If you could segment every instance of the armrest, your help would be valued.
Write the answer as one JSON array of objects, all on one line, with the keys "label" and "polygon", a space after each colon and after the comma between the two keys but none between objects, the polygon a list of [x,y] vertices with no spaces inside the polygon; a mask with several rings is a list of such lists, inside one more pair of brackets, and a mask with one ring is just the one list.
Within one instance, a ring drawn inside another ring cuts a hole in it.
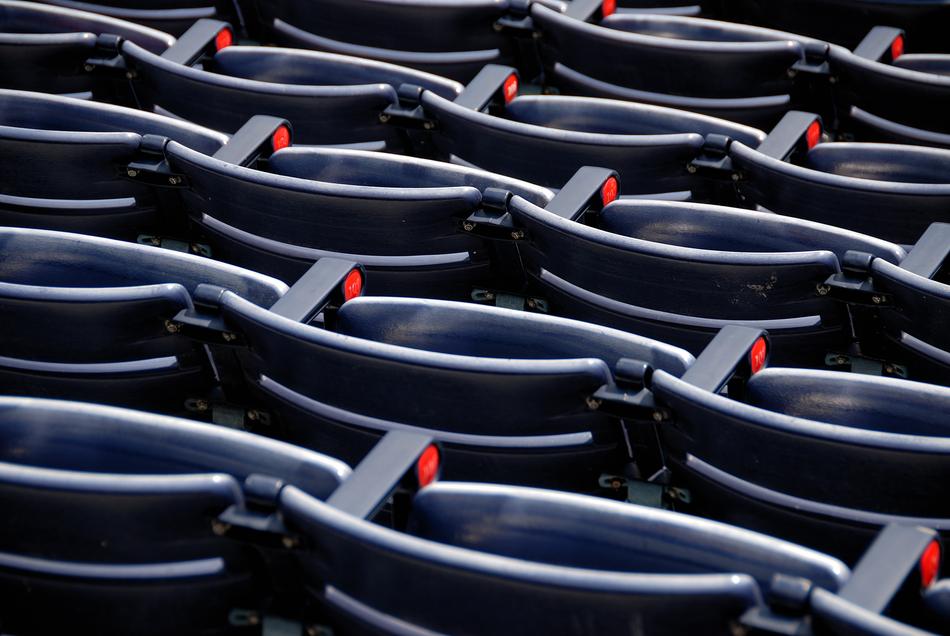
[{"label": "armrest", "polygon": [[274,313],[299,322],[308,323],[323,310],[339,308],[347,301],[362,295],[365,272],[362,266],[351,261],[332,258],[321,258],[269,309]]},{"label": "armrest", "polygon": [[770,349],[767,331],[759,329],[730,325],[723,328],[719,332],[682,376],[682,380],[702,389],[715,393],[719,392],[734,379],[745,379],[767,366]]},{"label": "armrest", "polygon": [[233,43],[234,37],[231,25],[225,22],[207,19],[200,19],[193,24],[176,42],[163,53],[161,57],[170,61],[187,66],[191,66],[204,56],[211,55]]},{"label": "armrest", "polygon": [[871,30],[853,51],[856,56],[877,62],[892,62],[903,54],[904,46],[904,31],[893,27],[876,26]]},{"label": "armrest", "polygon": [[604,168],[585,166],[579,169],[548,204],[545,209],[567,219],[575,221],[583,217],[585,213],[591,210],[599,211],[618,198],[619,194],[619,176],[616,171]]},{"label": "armrest", "polygon": [[384,436],[355,468],[349,478],[340,485],[327,501],[329,505],[342,511],[364,519],[371,519],[396,491],[415,492],[437,480],[441,471],[441,449],[431,436],[405,431],[391,431]]},{"label": "armrest", "polygon": [[932,223],[920,238],[900,264],[901,268],[929,279],[936,275],[950,254],[950,223]]},{"label": "armrest", "polygon": [[615,12],[616,8],[616,0],[573,0],[568,4],[565,14],[573,18],[583,21],[600,20],[607,17]]},{"label": "armrest", "polygon": [[292,127],[287,120],[277,117],[261,115],[256,115],[247,121],[212,157],[236,165],[249,166],[259,159],[268,157],[275,152],[291,145],[292,135]]},{"label": "armrest", "polygon": [[485,66],[468,84],[454,101],[457,105],[480,112],[485,110],[497,109],[512,101],[518,95],[519,79],[517,70],[511,67],[491,64]]},{"label": "armrest", "polygon": [[765,140],[758,146],[757,151],[770,157],[783,161],[788,159],[797,152],[809,150],[820,142],[822,133],[822,125],[820,117],[814,114],[800,111],[789,111],[769,133]]}]

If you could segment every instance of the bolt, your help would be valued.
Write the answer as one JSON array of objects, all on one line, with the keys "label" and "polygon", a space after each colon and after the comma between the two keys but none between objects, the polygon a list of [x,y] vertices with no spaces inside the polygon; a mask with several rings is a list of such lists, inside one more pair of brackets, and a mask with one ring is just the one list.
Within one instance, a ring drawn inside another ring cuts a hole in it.
[{"label": "bolt", "polygon": [[172,334],[179,333],[181,329],[181,325],[177,323],[170,320],[165,320],[165,328],[167,332]]},{"label": "bolt", "polygon": [[601,400],[589,396],[586,400],[587,405],[590,410],[597,410],[601,404]]},{"label": "bolt", "polygon": [[838,355],[835,359],[835,363],[838,365],[846,365],[848,362],[848,357]]},{"label": "bolt", "polygon": [[532,308],[536,308],[537,302],[533,299],[530,298],[526,300],[526,303],[527,307]]},{"label": "bolt", "polygon": [[248,410],[247,413],[247,418],[252,421],[256,421],[260,419],[261,413],[257,410]]},{"label": "bolt", "polygon": [[615,490],[617,490],[621,487],[622,483],[619,479],[613,479],[611,482],[611,488]]},{"label": "bolt", "polygon": [[177,185],[181,183],[182,179],[178,176],[170,176],[168,179],[169,184],[173,185]]},{"label": "bolt", "polygon": [[884,370],[886,374],[891,375],[895,374],[895,368],[892,364],[888,364],[884,366]]},{"label": "bolt", "polygon": [[878,295],[875,295],[871,297],[872,302],[875,304],[880,304],[884,301],[882,297]]},{"label": "bolt", "polygon": [[84,70],[87,72],[89,72],[93,71],[94,67],[92,64],[85,64],[84,66]]},{"label": "bolt", "polygon": [[127,71],[125,75],[127,79],[134,79],[137,75],[138,74],[134,71],[129,70],[131,71]]},{"label": "bolt", "polygon": [[282,543],[285,548],[290,549],[296,548],[299,544],[299,540],[295,537],[288,536],[284,536],[282,539]]},{"label": "bolt", "polygon": [[687,172],[691,174],[695,174],[697,171],[696,165],[688,164],[687,167]]},{"label": "bolt", "polygon": [[497,32],[501,32],[503,30],[503,26],[499,23],[497,23],[497,22],[493,24],[493,30]]},{"label": "bolt", "polygon": [[230,524],[228,524],[217,519],[213,519],[211,524],[212,530],[214,534],[218,536],[222,536],[226,534],[230,528]]},{"label": "bolt", "polygon": [[669,416],[668,412],[664,410],[659,409],[654,411],[653,416],[653,421],[660,422],[666,420]]},{"label": "bolt", "polygon": [[495,294],[491,292],[487,292],[484,297],[486,300],[491,301],[495,300]]},{"label": "bolt", "polygon": [[208,410],[210,406],[209,402],[206,400],[198,400],[194,403],[194,407],[196,411],[203,412]]},{"label": "bolt", "polygon": [[797,71],[793,69],[789,69],[787,72],[787,74],[789,78],[793,78],[797,75]]},{"label": "bolt", "polygon": [[818,294],[822,296],[827,295],[830,291],[830,286],[823,284],[818,284],[816,288]]},{"label": "bolt", "polygon": [[431,130],[435,127],[433,122],[428,122],[428,121],[423,123],[423,128],[426,130]]},{"label": "bolt", "polygon": [[128,169],[127,172],[127,176],[134,178],[138,176],[138,171],[134,169]]},{"label": "bolt", "polygon": [[740,177],[738,173],[734,173],[731,175],[731,179],[735,182],[739,181]]},{"label": "bolt", "polygon": [[383,113],[379,114],[379,119],[381,123],[386,123],[391,120],[391,116],[387,114]]},{"label": "bolt", "polygon": [[465,221],[467,222],[463,222],[462,226],[465,231],[471,231],[475,228],[475,224],[471,222]]},{"label": "bolt", "polygon": [[515,240],[519,240],[524,238],[524,232],[521,230],[516,230],[511,232],[511,238]]},{"label": "bolt", "polygon": [[233,333],[229,332],[223,332],[222,335],[223,340],[227,342],[231,342],[237,339],[237,335]]}]

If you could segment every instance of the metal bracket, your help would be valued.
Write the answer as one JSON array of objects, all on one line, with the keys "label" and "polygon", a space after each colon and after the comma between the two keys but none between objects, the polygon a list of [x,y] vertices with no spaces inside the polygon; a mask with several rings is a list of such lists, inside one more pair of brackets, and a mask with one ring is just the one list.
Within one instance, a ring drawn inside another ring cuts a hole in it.
[{"label": "metal bracket", "polygon": [[184,175],[172,171],[166,159],[165,148],[169,140],[167,137],[156,135],[144,135],[141,140],[138,158],[128,164],[125,168],[125,176],[132,180],[159,187],[185,188],[188,184]]},{"label": "metal bracket", "polygon": [[437,128],[437,123],[432,119],[427,117],[420,103],[423,88],[413,84],[401,84],[397,90],[398,102],[387,107],[379,116],[380,122],[408,129],[417,129],[430,131]]},{"label": "metal bracket", "polygon": [[238,537],[260,543],[292,549],[299,545],[299,538],[289,533],[277,509],[280,493],[285,484],[282,480],[267,475],[251,474],[243,481],[245,500],[243,504],[233,504],[212,521],[212,530],[216,535]]},{"label": "metal bracket", "polygon": [[197,243],[191,243],[180,240],[167,238],[159,236],[142,234],[137,237],[137,244],[147,245],[178,252],[188,253],[210,258],[212,253],[209,245]]},{"label": "metal bracket", "polygon": [[700,154],[687,165],[687,171],[692,174],[699,173],[707,173],[711,176],[721,177],[733,172],[731,159],[728,155],[729,147],[733,141],[729,136],[718,134],[710,134],[705,137],[704,144],[700,151]]},{"label": "metal bracket", "polygon": [[875,307],[891,305],[892,300],[891,295],[875,289],[870,273],[871,265],[875,257],[867,253],[849,250],[845,254],[842,260],[842,271],[827,278],[824,282],[817,285],[816,292],[820,296],[824,296],[850,304],[871,306]]},{"label": "metal bracket", "polygon": [[474,289],[471,294],[471,299],[476,303],[489,305],[521,311],[528,311],[540,313],[549,313],[549,304],[545,299],[537,297],[527,297],[506,292],[487,289]]}]

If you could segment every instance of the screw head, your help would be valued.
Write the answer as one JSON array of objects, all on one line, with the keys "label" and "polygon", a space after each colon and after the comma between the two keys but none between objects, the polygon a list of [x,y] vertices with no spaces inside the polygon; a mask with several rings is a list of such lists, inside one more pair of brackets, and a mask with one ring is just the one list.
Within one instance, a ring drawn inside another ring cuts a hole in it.
[{"label": "screw head", "polygon": [[586,400],[587,407],[591,410],[597,410],[601,404],[601,400],[591,397],[587,397]]},{"label": "screw head", "polygon": [[222,335],[223,340],[227,342],[231,342],[237,339],[237,335],[233,333],[229,332],[223,332]]},{"label": "screw head", "polygon": [[691,174],[695,174],[697,172],[697,168],[696,166],[692,164],[688,164],[687,167],[687,172]]},{"label": "screw head", "polygon": [[391,116],[387,114],[383,113],[379,114],[379,119],[381,123],[386,123],[391,120]]},{"label": "screw head", "polygon": [[227,533],[231,526],[228,524],[217,519],[213,519],[211,524],[212,530],[214,534],[218,536],[222,536]]},{"label": "screw head", "polygon": [[128,169],[127,172],[127,176],[131,177],[133,178],[138,176],[138,171],[134,169]]},{"label": "screw head", "polygon": [[423,123],[423,128],[426,130],[431,130],[434,128],[434,124],[431,122],[429,122],[428,121]]},{"label": "screw head", "polygon": [[83,68],[84,68],[84,71],[89,72],[93,71],[94,67],[92,64],[85,64]]},{"label": "screw head", "polygon": [[465,221],[467,222],[463,222],[462,226],[465,231],[471,231],[475,228],[475,224],[470,222]]},{"label": "screw head", "polygon": [[511,238],[515,240],[519,240],[524,238],[524,232],[521,230],[516,230],[511,232]]},{"label": "screw head", "polygon": [[872,302],[875,304],[881,304],[883,300],[882,296],[876,295],[875,295],[871,297]]},{"label": "screw head", "polygon": [[179,333],[181,329],[181,325],[180,324],[170,320],[165,320],[165,328],[167,332],[172,334]]},{"label": "screw head", "polygon": [[177,185],[181,183],[182,179],[178,176],[170,176],[168,179],[169,184],[173,185]]},{"label": "screw head", "polygon": [[822,284],[818,284],[816,288],[818,294],[822,296],[827,295],[830,291],[830,286]]},{"label": "screw head", "polygon": [[738,173],[733,173],[731,176],[731,180],[735,182],[739,181],[740,177]]}]

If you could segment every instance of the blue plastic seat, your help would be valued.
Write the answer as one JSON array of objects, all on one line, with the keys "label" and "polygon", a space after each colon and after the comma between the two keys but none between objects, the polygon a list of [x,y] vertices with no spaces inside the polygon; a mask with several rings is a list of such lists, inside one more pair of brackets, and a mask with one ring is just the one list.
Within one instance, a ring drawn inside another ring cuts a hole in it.
[{"label": "blue plastic seat", "polygon": [[219,517],[246,515],[266,503],[268,489],[285,482],[319,500],[328,497],[351,474],[348,465],[303,449],[226,428],[127,410],[73,402],[0,397],[0,503],[18,511],[0,528],[0,590],[6,600],[0,610],[5,632],[18,633],[259,634],[262,613],[275,603],[274,572],[280,572],[263,549],[219,536],[226,529]]},{"label": "blue plastic seat", "polygon": [[387,430],[420,430],[445,444],[447,477],[531,484],[595,492],[600,472],[621,470],[631,460],[622,426],[615,417],[591,409],[591,396],[601,386],[613,384],[613,373],[624,357],[681,375],[693,358],[685,351],[637,336],[579,322],[497,308],[438,300],[361,297],[342,304],[329,330],[314,327],[257,306],[234,293],[211,288],[199,292],[201,305],[219,310],[226,328],[248,347],[241,361],[253,393],[272,425],[263,431],[353,462]]},{"label": "blue plastic seat", "polygon": [[279,281],[225,264],[157,248],[75,234],[3,227],[0,231],[0,321],[3,325],[0,364],[0,393],[78,399],[183,413],[186,399],[202,397],[215,380],[206,349],[167,327],[178,312],[194,307],[191,295],[200,284],[215,284],[235,291],[250,302],[270,307],[288,288]]},{"label": "blue plastic seat", "polygon": [[719,329],[728,324],[748,324],[771,330],[775,359],[787,364],[823,366],[826,353],[848,349],[852,330],[850,314],[844,305],[816,294],[816,287],[840,270],[840,260],[849,249],[872,253],[884,263],[898,263],[906,254],[900,246],[826,225],[771,214],[695,203],[627,200],[613,201],[589,221],[595,227],[563,217],[515,196],[507,208],[517,226],[525,231],[521,251],[528,274],[539,287],[552,313],[612,326],[680,346],[698,355]]},{"label": "blue plastic seat", "polygon": [[220,19],[229,19],[234,11],[231,0],[220,2],[213,0],[147,0],[143,2],[139,0],[96,0],[92,2],[85,2],[81,0],[39,0],[45,3],[68,8],[81,9],[103,15],[140,24],[176,35],[182,34],[196,21],[203,18]]},{"label": "blue plastic seat", "polygon": [[[950,204],[950,178],[946,175],[950,162],[950,150],[890,144],[838,142],[813,144],[800,150],[789,160],[784,148],[774,153],[768,138],[757,150],[737,140],[729,145],[728,152],[740,196],[748,203],[757,204],[771,211],[830,224],[905,244],[913,243],[931,223],[945,221]],[[816,117],[793,111],[770,134],[770,138],[792,121],[803,123],[801,135]]]},{"label": "blue plastic seat", "polygon": [[293,282],[321,257],[332,256],[358,261],[370,271],[369,284],[373,294],[467,298],[473,287],[491,277],[485,242],[459,232],[460,222],[482,205],[482,191],[489,187],[510,188],[543,205],[554,196],[545,189],[499,175],[444,163],[373,152],[338,149],[293,147],[280,150],[268,157],[265,170],[238,166],[171,141],[164,150],[170,166],[189,182],[184,203],[216,257]]},{"label": "blue plastic seat", "polygon": [[[943,412],[950,406],[950,388],[904,380],[827,371],[772,368],[753,374],[742,391],[731,386],[728,397],[719,393],[721,383],[706,384],[696,373],[677,378],[659,370],[653,375],[651,389],[659,402],[671,411],[671,421],[660,430],[683,484],[690,489],[691,510],[796,541],[853,560],[878,529],[885,524],[926,525],[945,533],[950,526],[950,510],[933,484],[942,483],[950,474],[950,437]],[[692,369],[704,368],[702,355]]]},{"label": "blue plastic seat", "polygon": [[111,57],[115,54],[97,50],[97,40],[102,33],[120,36],[153,53],[160,54],[175,43],[175,38],[167,34],[130,23],[89,12],[13,0],[1,0],[0,5],[0,56],[4,61],[0,74],[0,88],[7,88],[89,96],[95,90],[104,90],[98,76],[83,69],[90,58]]},{"label": "blue plastic seat", "polygon": [[792,105],[790,69],[812,49],[819,51],[825,47],[819,42],[782,32],[691,17],[615,13],[593,24],[540,3],[531,6],[531,17],[542,34],[542,49],[552,82],[565,89],[583,94],[646,102],[700,112],[758,126],[770,126]]},{"label": "blue plastic seat", "polygon": [[850,48],[855,47],[873,26],[885,24],[906,30],[913,40],[926,50],[946,52],[950,50],[945,34],[945,25],[950,15],[950,6],[943,0],[785,0],[713,0],[702,3],[703,9],[722,19],[780,29],[821,39]]},{"label": "blue plastic seat", "polygon": [[424,0],[320,0],[318,9],[305,0],[278,0],[257,3],[266,29],[276,41],[290,46],[358,56],[412,67],[463,81],[470,79],[486,64],[503,62],[512,56],[512,42],[492,27],[509,9],[509,0],[444,0],[435,4]]},{"label": "blue plastic seat", "polygon": [[294,123],[297,142],[309,144],[374,143],[377,149],[390,145],[401,149],[404,140],[399,130],[382,124],[379,117],[384,108],[397,101],[394,85],[411,82],[452,98],[462,87],[450,80],[390,64],[325,53],[258,47],[220,46],[215,33],[231,32],[227,23],[201,19],[180,41],[181,50],[173,48],[161,56],[132,42],[123,42],[121,53],[136,75],[135,90],[143,104],[227,132],[234,132],[252,116],[261,114],[287,118]]},{"label": "blue plastic seat", "polygon": [[[832,597],[849,581],[849,569],[839,561],[768,537],[676,513],[543,490],[464,483],[436,483],[416,495],[405,535],[348,516],[290,486],[282,492],[281,509],[289,525],[313,540],[313,558],[301,557],[307,579],[338,621],[335,625],[356,633],[405,634],[409,633],[516,634],[538,631],[553,634],[660,634],[681,633],[728,634],[746,613],[761,605],[774,576],[804,577]],[[859,616],[869,613],[851,605]],[[374,576],[360,575],[370,569]]]},{"label": "blue plastic seat", "polygon": [[126,177],[126,168],[144,149],[144,135],[158,135],[176,140],[201,153],[214,154],[228,141],[227,136],[189,123],[122,107],[37,93],[0,90],[0,180],[4,184],[0,192],[0,221],[3,225],[36,227],[131,239],[144,232],[156,232],[175,223],[173,214],[161,215],[164,209],[157,191]]},{"label": "blue plastic seat", "polygon": [[648,194],[697,191],[697,196],[703,196],[705,181],[687,171],[689,162],[700,154],[705,134],[723,135],[757,145],[765,138],[757,129],[697,114],[655,106],[592,98],[557,96],[518,96],[490,112],[471,108],[461,99],[454,102],[430,91],[424,91],[420,100],[426,115],[436,122],[434,144],[443,153],[486,169],[526,179],[544,186],[559,188],[583,165],[606,165],[619,172],[627,194]]},{"label": "blue plastic seat", "polygon": [[950,54],[904,54],[905,36],[901,30],[890,27],[875,27],[853,52],[841,47],[832,47],[829,52],[830,71],[837,77],[837,90],[850,118],[850,127],[865,138],[950,148],[950,126],[944,116],[950,106]]}]

